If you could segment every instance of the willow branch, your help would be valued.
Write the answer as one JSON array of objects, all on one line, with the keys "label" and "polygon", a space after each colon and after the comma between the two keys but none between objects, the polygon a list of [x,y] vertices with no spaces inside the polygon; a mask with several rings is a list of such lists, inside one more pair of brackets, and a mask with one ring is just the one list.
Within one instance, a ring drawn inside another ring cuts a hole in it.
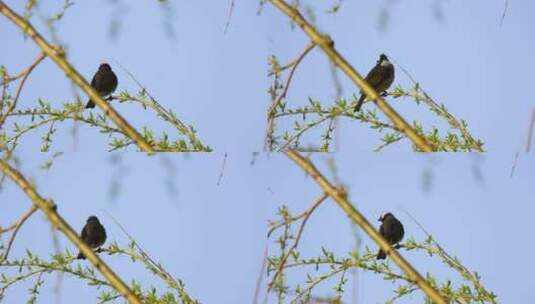
[{"label": "willow branch", "polygon": [[428,243],[430,245],[435,245],[435,248],[431,248],[430,246],[420,245],[418,247],[427,251],[431,255],[434,253],[439,255],[443,260],[447,264],[452,268],[458,271],[464,278],[472,283],[476,289],[486,297],[491,303],[496,304],[496,300],[492,297],[492,293],[486,290],[484,286],[480,282],[478,276],[461,264],[456,257],[452,257],[432,236],[423,226],[420,222],[416,220],[413,216],[407,213],[411,218],[419,227],[424,233],[427,237]]},{"label": "willow branch", "polygon": [[297,152],[293,151],[287,151],[286,155],[315,180],[319,185],[344,211],[350,218],[354,222],[367,234],[369,235],[374,242],[378,244],[381,249],[403,270],[411,281],[418,285],[423,292],[427,294],[433,302],[441,304],[446,304],[446,300],[418,273],[416,269],[403,258],[378,232],[362,214],[354,208],[354,206],[347,200],[346,193],[335,187],[318,171],[312,163]]},{"label": "willow branch", "polygon": [[321,118],[314,122],[309,124],[301,129],[288,139],[286,143],[280,148],[279,147],[278,152],[281,152],[287,150],[288,146],[294,141],[301,137],[302,134],[306,131],[326,121],[335,117],[335,115],[328,115]]},{"label": "willow branch", "polygon": [[142,303],[141,301],[127,285],[105,264],[68,224],[56,211],[56,206],[52,201],[43,199],[23,176],[15,169],[3,160],[0,160],[0,170],[17,184],[40,210],[45,214],[54,227],[62,231],[69,240],[76,245],[87,258],[102,274],[109,282],[111,286],[121,294],[131,303]]},{"label": "willow branch", "polygon": [[0,12],[4,15],[16,25],[38,45],[44,53],[54,61],[59,68],[65,72],[66,76],[79,86],[103,111],[119,128],[123,130],[125,134],[135,142],[142,151],[149,152],[154,151],[151,145],[117,112],[102,98],[66,59],[64,50],[57,46],[54,46],[47,42],[35,29],[30,23],[10,9],[3,1],[0,1]]},{"label": "willow branch", "polygon": [[298,10],[288,4],[283,0],[270,0],[270,2],[294,21],[309,37],[312,41],[320,47],[333,63],[345,73],[368,97],[374,101],[379,108],[393,123],[398,129],[408,137],[419,150],[427,152],[432,152],[433,148],[431,144],[427,142],[425,138],[420,135],[388,104],[338,52],[334,47],[334,43],[331,38],[326,35],[320,34],[317,29],[305,20]]},{"label": "willow branch", "polygon": [[[459,130],[466,143],[470,145],[472,150],[473,149],[479,152],[484,152],[482,145],[478,140],[474,139],[464,124],[460,122],[452,115],[448,112],[444,106],[440,106],[418,83],[406,69],[402,66],[398,64],[398,65],[404,73],[411,81],[417,88],[412,96],[416,101],[422,100],[427,104],[432,111],[445,118],[452,128]],[[418,90],[418,88],[421,92],[423,96],[418,96]]]}]

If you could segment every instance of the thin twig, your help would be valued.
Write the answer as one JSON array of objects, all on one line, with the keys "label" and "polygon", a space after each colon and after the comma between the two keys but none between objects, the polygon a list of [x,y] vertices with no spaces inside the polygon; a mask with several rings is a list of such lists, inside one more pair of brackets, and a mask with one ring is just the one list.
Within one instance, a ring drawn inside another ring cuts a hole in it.
[{"label": "thin twig", "polygon": [[271,146],[272,142],[271,137],[273,133],[273,129],[276,109],[280,104],[283,98],[285,98],[289,89],[290,84],[294,74],[299,64],[304,58],[315,46],[315,44],[311,42],[305,48],[298,56],[297,58],[293,60],[287,65],[280,70],[282,71],[290,67],[291,69],[289,75],[286,81],[284,86],[283,91],[278,97],[274,99],[268,111],[268,122],[266,134],[266,139],[264,149],[266,151],[271,151],[272,147]]},{"label": "thin twig", "polygon": [[[420,222],[415,219],[408,211],[404,211],[417,225],[424,233],[428,238],[431,238],[432,242],[438,250],[438,254],[444,259],[446,263],[452,267],[460,272],[462,276],[469,280],[478,290],[482,290],[487,296],[490,293],[480,284],[478,277],[460,263],[442,248],[440,245],[423,226]],[[492,303],[496,303],[492,298],[488,298]]]},{"label": "thin twig", "polygon": [[532,116],[530,121],[530,125],[528,131],[526,147],[526,152],[529,153],[531,149],[532,144],[533,132],[535,125],[535,107],[532,112]]},{"label": "thin twig", "polygon": [[519,152],[516,152],[514,158],[513,163],[510,174],[510,178],[512,178],[516,169],[517,164],[519,155]]},{"label": "thin twig", "polygon": [[235,4],[235,0],[230,0],[230,6],[228,15],[226,23],[224,29],[224,35],[226,35],[228,29],[230,24],[231,18],[232,17]]},{"label": "thin twig", "polygon": [[476,140],[473,137],[461,122],[460,122],[452,115],[442,107],[438,105],[435,101],[419,84],[405,68],[396,62],[396,64],[411,81],[414,85],[418,85],[419,90],[422,92],[425,99],[422,99],[427,105],[436,111],[441,113],[442,116],[444,116],[450,125],[452,127],[459,130],[466,143],[469,144],[472,148],[478,152],[484,152],[483,148],[482,148],[480,143]]},{"label": "thin twig", "polygon": [[118,62],[116,62],[129,76],[150,99],[153,104],[142,103],[152,108],[166,120],[172,123],[179,132],[187,136],[194,148],[198,147],[203,150],[207,152],[208,148],[204,146],[193,132],[176,116],[171,114],[168,110],[161,106],[158,102],[133,74],[131,72]]},{"label": "thin twig", "polygon": [[509,1],[507,0],[505,0],[505,5],[501,18],[500,23],[500,27],[502,26],[507,12],[508,8]]},{"label": "thin twig", "polygon": [[287,260],[292,253],[293,250],[297,248],[298,245],[305,226],[307,222],[311,215],[319,205],[329,197],[327,193],[323,193],[312,205],[310,208],[306,210],[303,217],[303,221],[301,223],[297,234],[295,240],[288,250],[286,254],[283,256],[279,262],[279,266],[271,281],[269,285],[268,294],[275,283],[277,279],[282,272],[285,264]]},{"label": "thin twig", "polygon": [[135,247],[139,252],[142,258],[141,260],[145,263],[146,267],[151,270],[159,277],[171,287],[178,291],[181,298],[185,299],[185,303],[198,303],[192,300],[188,294],[184,290],[182,282],[178,281],[166,270],[165,270],[161,264],[153,260],[150,256],[135,240],[118,221],[112,215],[108,213],[108,215],[122,231],[129,239],[133,243]]},{"label": "thin twig", "polygon": [[222,179],[223,175],[226,165],[227,155],[228,157],[227,152],[225,152],[221,168],[217,183],[217,186],[219,186]]},{"label": "thin twig", "polygon": [[[528,153],[531,151],[532,141],[533,135],[533,131],[535,127],[535,107],[532,112],[532,113],[528,130],[526,143],[525,152]],[[512,169],[511,167],[510,177],[513,177],[514,172],[515,172],[520,152],[516,152],[515,155],[513,162]]]},{"label": "thin twig", "polygon": [[282,220],[278,222],[272,223],[267,235],[267,238],[270,238],[271,234],[277,229],[292,223],[308,215],[317,207],[318,201],[317,201],[313,204],[307,209],[300,214],[291,218],[287,220]]},{"label": "thin twig", "polygon": [[[1,258],[0,259],[0,265],[2,265],[4,261],[6,261],[10,252],[12,245],[19,230],[27,219],[38,209],[34,204],[22,217],[16,224],[14,228],[14,230],[8,242],[5,252]],[[8,230],[4,230],[4,232],[6,231]]]},{"label": "thin twig", "polygon": [[286,143],[280,148],[279,147],[278,152],[280,152],[285,151],[290,144],[295,140],[299,138],[303,133],[311,128],[320,124],[321,124],[329,119],[333,119],[333,115],[329,115],[321,118],[315,122],[307,125],[307,126],[301,129],[288,139]]},{"label": "thin twig", "polygon": [[329,278],[333,277],[339,273],[343,272],[344,274],[348,267],[342,266],[340,268],[331,270],[331,272],[327,274],[320,277],[312,282],[305,288],[294,297],[290,302],[290,304],[297,303],[298,300],[304,295],[311,292],[312,289],[319,284],[328,278]]},{"label": "thin twig", "polygon": [[257,279],[253,298],[253,304],[257,304],[264,275],[265,270],[267,265],[268,249],[268,241],[266,241],[262,262],[261,268]]},{"label": "thin twig", "polygon": [[[10,113],[16,108],[19,97],[23,87],[26,81],[30,74],[33,70],[46,56],[44,53],[41,53],[36,59],[28,68],[21,72],[22,78],[20,82],[16,92],[15,97],[9,107],[5,114],[0,113],[0,130],[5,121]],[[13,79],[17,79],[21,76],[17,76]]]}]

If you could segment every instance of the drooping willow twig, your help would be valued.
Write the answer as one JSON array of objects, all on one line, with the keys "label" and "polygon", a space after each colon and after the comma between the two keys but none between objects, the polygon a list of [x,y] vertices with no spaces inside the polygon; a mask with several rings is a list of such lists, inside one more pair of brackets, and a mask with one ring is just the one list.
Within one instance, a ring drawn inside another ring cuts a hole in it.
[{"label": "drooping willow twig", "polygon": [[124,250],[120,248],[116,244],[112,244],[107,251],[111,254],[115,254],[119,253],[129,256],[134,260],[141,260],[147,269],[151,271],[166,283],[171,288],[177,291],[184,303],[191,304],[198,304],[199,302],[193,299],[186,293],[184,284],[181,280],[174,277],[159,263],[154,260],[135,240],[117,220],[110,215],[112,219],[129,239],[130,241],[130,250]]},{"label": "drooping willow twig", "polygon": [[484,152],[482,143],[474,138],[467,129],[466,124],[462,119],[460,121],[447,111],[444,105],[439,105],[420,85],[405,68],[398,64],[397,64],[403,72],[412,82],[415,88],[411,93],[405,94],[402,90],[396,89],[393,94],[394,98],[401,96],[412,96],[417,102],[422,101],[428,106],[431,111],[444,118],[453,129],[458,129],[470,151]]},{"label": "drooping willow twig", "polygon": [[423,226],[420,222],[415,219],[411,214],[407,213],[410,217],[424,233],[428,240],[422,245],[412,241],[407,248],[408,250],[416,248],[426,250],[431,255],[435,254],[441,257],[444,263],[445,263],[453,269],[457,271],[462,277],[471,282],[480,294],[479,296],[494,304],[496,304],[495,295],[487,290],[481,283],[477,274],[473,273],[460,263],[456,257],[453,257],[447,252],[443,248]]},{"label": "drooping willow twig", "polygon": [[[18,142],[26,133],[37,130],[42,127],[47,126],[48,129],[42,137],[42,144],[41,151],[48,151],[55,129],[55,124],[67,121],[80,122],[92,127],[98,128],[99,132],[104,134],[108,134],[111,138],[109,151],[114,151],[135,143],[125,133],[122,129],[115,127],[105,115],[83,112],[84,105],[80,102],[70,103],[64,103],[62,108],[55,109],[51,107],[49,103],[39,100],[39,105],[34,108],[16,110],[7,115],[10,117],[24,117],[28,119],[28,124],[15,123],[12,135],[5,132],[0,133],[0,149],[10,150],[14,150]],[[165,132],[161,135],[157,136],[149,129],[143,128],[143,135],[156,152],[206,152],[212,150],[198,141],[190,140],[191,144],[187,144],[186,140],[181,138],[171,140]],[[147,94],[143,91],[135,96],[127,92],[121,92],[117,97],[113,97],[121,102],[132,101],[139,103],[144,107],[159,107],[141,93]],[[170,115],[164,119],[176,127],[175,116],[172,112],[165,112]],[[159,116],[164,115],[155,110]],[[196,138],[194,133],[192,138]]]}]

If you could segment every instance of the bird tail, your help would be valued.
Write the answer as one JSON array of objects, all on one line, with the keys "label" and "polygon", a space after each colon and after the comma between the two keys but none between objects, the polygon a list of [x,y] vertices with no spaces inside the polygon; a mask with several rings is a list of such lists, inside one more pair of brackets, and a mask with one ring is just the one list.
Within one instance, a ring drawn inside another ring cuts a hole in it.
[{"label": "bird tail", "polygon": [[85,107],[86,108],[94,108],[95,106],[95,104],[90,98]]},{"label": "bird tail", "polygon": [[85,255],[81,252],[80,251],[77,257],[77,259],[86,259]]},{"label": "bird tail", "polygon": [[359,112],[361,107],[363,103],[366,98],[366,95],[365,94],[361,94],[361,95],[354,110],[355,112]]},{"label": "bird tail", "polygon": [[382,250],[380,249],[377,255],[377,259],[380,260],[386,259],[386,253]]}]

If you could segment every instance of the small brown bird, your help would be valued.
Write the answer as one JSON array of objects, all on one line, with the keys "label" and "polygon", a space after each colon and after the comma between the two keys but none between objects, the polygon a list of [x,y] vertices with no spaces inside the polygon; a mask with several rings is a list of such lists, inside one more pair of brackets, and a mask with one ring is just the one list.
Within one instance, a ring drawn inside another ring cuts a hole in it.
[{"label": "small brown bird", "polygon": [[[395,77],[395,73],[393,64],[389,61],[387,56],[385,54],[381,54],[379,59],[376,64],[372,69],[367,75],[365,79],[369,85],[373,87],[378,94],[382,94],[391,86],[393,82]],[[360,93],[361,95],[359,99],[355,108],[355,112],[359,112],[363,103],[367,97],[361,89]]]},{"label": "small brown bird", "polygon": [[[379,232],[383,238],[387,241],[392,245],[398,244],[402,239],[404,235],[404,229],[402,223],[390,213],[388,212],[382,214],[378,221],[382,222],[380,227]],[[377,255],[377,259],[385,259],[386,255],[384,251],[380,249]]]},{"label": "small brown bird", "polygon": [[[98,248],[104,244],[106,240],[106,233],[105,229],[101,224],[96,216],[90,216],[87,221],[81,232],[81,238],[86,244],[92,248]],[[77,259],[86,259],[85,255],[81,252],[77,255]]]},{"label": "small brown bird", "polygon": [[[91,86],[103,97],[106,97],[114,92],[118,84],[118,80],[115,74],[112,70],[109,64],[103,62],[99,67],[98,71],[94,75],[91,82]],[[90,98],[88,102],[84,108],[94,108],[95,104]]]}]

